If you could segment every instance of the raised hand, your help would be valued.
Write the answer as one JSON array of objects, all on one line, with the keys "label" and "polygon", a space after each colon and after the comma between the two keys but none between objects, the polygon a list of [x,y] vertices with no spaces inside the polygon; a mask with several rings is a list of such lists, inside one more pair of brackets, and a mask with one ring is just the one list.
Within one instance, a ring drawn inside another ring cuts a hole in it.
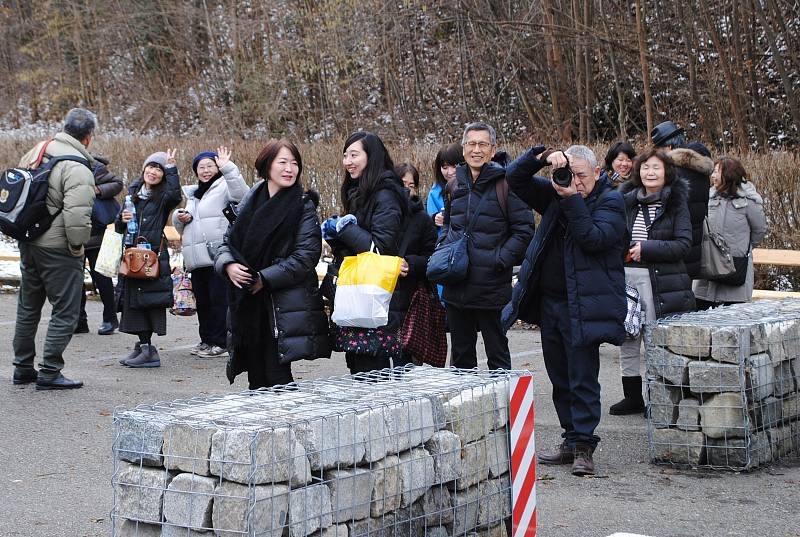
[{"label": "raised hand", "polygon": [[167,160],[167,166],[176,166],[176,158],[175,158],[177,150],[177,149],[172,148],[174,149],[168,149],[166,150]]},{"label": "raised hand", "polygon": [[224,146],[219,146],[217,150],[218,157],[216,159],[216,163],[219,169],[225,166],[230,160],[231,152],[228,148]]}]

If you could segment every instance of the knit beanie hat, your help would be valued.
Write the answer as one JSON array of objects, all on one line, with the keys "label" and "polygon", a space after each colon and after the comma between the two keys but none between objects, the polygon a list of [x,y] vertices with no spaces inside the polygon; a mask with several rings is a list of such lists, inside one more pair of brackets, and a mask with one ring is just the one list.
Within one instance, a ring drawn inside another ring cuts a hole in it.
[{"label": "knit beanie hat", "polygon": [[697,141],[693,141],[686,145],[686,148],[694,151],[701,155],[706,157],[711,158],[711,154],[707,147],[701,142]]},{"label": "knit beanie hat", "polygon": [[197,175],[197,167],[200,161],[206,158],[210,159],[216,163],[215,159],[219,156],[215,151],[203,151],[196,156],[193,160],[192,165],[192,169],[195,175]]},{"label": "knit beanie hat", "polygon": [[167,161],[168,157],[166,152],[155,152],[146,158],[143,163],[142,170],[150,164],[155,164],[162,168],[163,171],[167,166]]}]

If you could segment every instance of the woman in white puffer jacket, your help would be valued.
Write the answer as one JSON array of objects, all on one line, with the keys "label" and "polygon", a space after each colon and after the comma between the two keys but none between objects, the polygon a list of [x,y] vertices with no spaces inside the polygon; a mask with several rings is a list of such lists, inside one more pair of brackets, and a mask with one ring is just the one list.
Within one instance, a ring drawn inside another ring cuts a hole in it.
[{"label": "woman in white puffer jacket", "polygon": [[202,152],[195,157],[192,164],[193,171],[198,178],[198,184],[182,187],[187,205],[173,213],[173,224],[182,237],[182,251],[185,268],[191,272],[192,286],[196,297],[199,326],[200,343],[191,349],[191,353],[203,357],[226,356],[227,329],[226,325],[227,305],[227,284],[214,270],[214,257],[228,227],[229,221],[222,212],[231,202],[238,203],[249,189],[238,168],[230,159],[231,152],[225,147],[220,147],[216,152],[208,151]]}]

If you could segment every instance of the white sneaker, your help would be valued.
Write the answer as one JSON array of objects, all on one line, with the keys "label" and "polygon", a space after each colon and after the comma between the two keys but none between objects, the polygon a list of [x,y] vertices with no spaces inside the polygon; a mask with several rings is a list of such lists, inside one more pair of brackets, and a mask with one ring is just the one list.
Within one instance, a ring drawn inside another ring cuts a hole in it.
[{"label": "white sneaker", "polygon": [[193,355],[198,355],[202,352],[205,352],[211,349],[211,345],[207,344],[208,343],[201,342],[196,345],[190,349],[190,354]]},{"label": "white sneaker", "polygon": [[214,345],[206,350],[197,352],[197,356],[202,357],[212,358],[217,357],[227,357],[228,353],[227,349]]}]

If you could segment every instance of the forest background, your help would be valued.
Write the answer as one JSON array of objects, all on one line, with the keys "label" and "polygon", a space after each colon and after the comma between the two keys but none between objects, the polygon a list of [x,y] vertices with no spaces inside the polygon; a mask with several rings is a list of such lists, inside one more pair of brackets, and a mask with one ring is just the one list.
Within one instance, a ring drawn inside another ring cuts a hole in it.
[{"label": "forest background", "polygon": [[[342,139],[357,128],[375,131],[386,141],[396,162],[411,161],[421,169],[424,183],[431,183],[431,159],[441,144],[458,141],[464,122],[486,120],[497,128],[501,146],[514,155],[532,143],[564,145],[577,141],[589,144],[602,156],[610,141],[624,138],[643,148],[653,125],[669,118],[686,128],[688,137],[706,142],[715,156],[724,153],[742,157],[766,203],[770,229],[766,246],[797,249],[798,242],[800,109],[800,2],[788,0],[393,0],[5,0],[0,7],[0,166],[10,165],[39,138],[51,133],[67,109],[79,104],[98,112],[102,132],[92,149],[111,158],[113,170],[130,180],[139,174],[142,158],[156,148],[179,146],[186,181],[189,159],[198,151],[224,144],[233,147],[235,160],[252,181],[252,163],[265,138],[285,135],[302,143],[306,184],[322,192],[322,214],[336,212]],[[784,287],[795,277],[770,271],[765,288]]]}]

